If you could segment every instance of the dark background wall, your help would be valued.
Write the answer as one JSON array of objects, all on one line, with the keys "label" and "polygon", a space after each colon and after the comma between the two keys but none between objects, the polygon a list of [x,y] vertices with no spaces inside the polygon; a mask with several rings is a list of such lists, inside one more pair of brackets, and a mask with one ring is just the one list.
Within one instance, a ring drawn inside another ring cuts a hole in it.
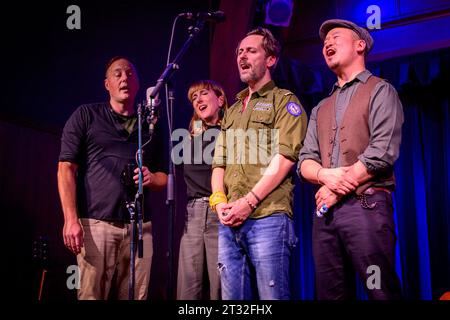
[{"label": "dark background wall", "polygon": [[[265,11],[268,0],[195,0],[183,1],[76,1],[13,3],[1,12],[0,31],[2,46],[2,88],[0,114],[0,213],[6,217],[7,226],[2,234],[7,254],[6,281],[10,296],[36,301],[42,267],[33,256],[33,243],[42,236],[48,240],[48,270],[42,298],[48,300],[71,300],[76,294],[66,288],[66,267],[76,261],[63,246],[61,232],[63,220],[57,192],[56,172],[61,130],[65,122],[79,104],[107,100],[107,93],[103,88],[104,66],[110,57],[119,54],[130,57],[139,71],[141,83],[139,98],[144,98],[146,88],[153,85],[164,68],[173,20],[179,12],[222,10],[227,14],[227,22],[215,26],[207,25],[192,48],[188,51],[172,81],[176,94],[174,128],[186,128],[192,112],[185,92],[192,81],[209,77],[223,83],[231,103],[236,92],[242,87],[237,74],[234,51],[239,40],[252,26],[265,25]],[[289,88],[297,94],[308,112],[326,95],[335,78],[322,62],[321,43],[317,33],[320,23],[329,18],[347,18],[364,25],[367,5],[377,4],[381,8],[382,28],[371,32],[375,40],[375,47],[369,58],[368,69],[392,83],[400,93],[406,116],[402,154],[396,166],[398,188],[395,196],[398,227],[398,270],[407,299],[436,299],[450,287],[450,210],[446,200],[450,197],[450,119],[448,89],[450,69],[450,0],[419,1],[411,0],[358,1],[354,0],[314,1],[296,0],[289,28],[267,25],[284,45],[283,54],[274,76],[279,86]],[[167,224],[166,193],[161,191],[153,204],[154,259],[150,292],[150,299],[167,299],[168,267],[168,236],[174,237],[172,266],[176,272],[179,240],[184,223],[185,189],[181,170],[177,168],[177,206],[174,229],[169,230]],[[292,285],[295,299],[314,299],[314,269],[311,252],[311,218],[314,190],[310,185],[298,183],[295,190],[295,212],[296,228],[300,243],[293,257]],[[75,3],[81,7],[81,30],[66,29],[67,7]],[[180,21],[176,29],[173,52],[177,53],[187,36],[188,21]],[[168,138],[165,112],[163,108],[159,123]],[[166,148],[160,153],[167,155]]]},{"label": "dark background wall", "polygon": [[[42,299],[74,299],[74,292],[66,289],[66,267],[76,261],[63,246],[61,235],[63,222],[57,191],[56,174],[61,130],[66,120],[80,104],[108,100],[108,95],[103,84],[105,63],[114,55],[128,56],[135,64],[139,73],[141,86],[138,96],[139,100],[144,99],[146,88],[154,85],[165,67],[172,23],[178,13],[189,11],[211,11],[217,7],[216,1],[75,1],[12,3],[7,12],[3,10],[0,29],[3,46],[3,73],[2,86],[4,91],[0,111],[0,191],[0,212],[6,216],[10,226],[2,237],[8,242],[9,262],[7,266],[12,291],[35,301],[40,278],[39,266],[32,258],[33,241],[46,236],[48,243],[48,270]],[[186,128],[193,111],[185,95],[189,84],[195,80],[209,77],[209,42],[213,30],[208,24],[180,63],[180,69],[172,79],[171,84],[175,91],[175,111],[174,128]],[[167,212],[165,205],[166,193],[161,191],[152,203],[155,244],[155,254],[151,287],[151,298],[161,299],[166,296],[168,260],[166,256],[168,239]],[[81,10],[81,30],[68,30],[66,26],[67,7],[72,4],[78,4]],[[173,46],[172,59],[188,36],[189,22],[180,19],[177,25]],[[179,208],[184,206],[184,189],[182,175],[179,175]],[[162,107],[159,124],[165,132],[164,140],[168,140],[165,111]],[[175,217],[178,228],[173,238],[178,239],[184,216],[181,208],[179,220]],[[157,151],[167,157],[167,149]]]},{"label": "dark background wall", "polygon": [[370,30],[375,42],[374,47],[368,59],[370,61],[379,60],[429,51],[438,48],[444,48],[450,45],[448,26],[449,20],[449,0],[420,1],[410,0],[336,0],[330,1],[318,0],[316,1],[295,1],[295,8],[290,27],[284,30],[285,47],[286,55],[298,59],[311,66],[323,64],[321,53],[321,42],[318,36],[318,30],[322,22],[327,19],[338,18],[351,20],[364,27],[372,12],[367,13],[367,7],[374,5],[380,7],[381,19],[381,28]]},{"label": "dark background wall", "polygon": [[[48,2],[12,3],[11,9],[3,12],[1,22],[2,41],[4,45],[4,72],[10,76],[3,80],[8,93],[2,96],[5,107],[1,109],[2,116],[11,119],[28,120],[39,126],[59,129],[74,109],[79,105],[88,101],[102,101],[108,96],[103,86],[104,64],[112,57],[119,54],[127,56],[135,63],[139,71],[141,83],[140,99],[144,97],[145,89],[154,84],[165,67],[172,23],[178,13],[189,11],[207,10],[213,6],[212,1],[168,1],[82,1],[78,2],[62,1],[55,3]],[[207,26],[196,43],[187,54],[173,82],[177,93],[177,105],[186,105],[185,86],[193,79],[208,76],[208,64],[203,62],[209,60],[209,39],[211,30]],[[78,4],[81,10],[81,30],[69,30],[66,26],[66,19],[70,16],[65,11],[70,4]],[[172,53],[176,53],[186,38],[189,23],[181,18],[177,26]]]}]

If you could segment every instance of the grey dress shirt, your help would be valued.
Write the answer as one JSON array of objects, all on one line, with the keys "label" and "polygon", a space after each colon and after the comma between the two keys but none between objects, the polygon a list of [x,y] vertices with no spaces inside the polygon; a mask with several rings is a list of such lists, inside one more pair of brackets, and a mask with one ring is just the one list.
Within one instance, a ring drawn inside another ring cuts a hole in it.
[{"label": "grey dress shirt", "polygon": [[[395,161],[398,157],[401,140],[401,129],[404,118],[402,105],[395,89],[392,85],[385,81],[381,81],[376,85],[371,94],[369,105],[369,119],[370,141],[369,145],[365,150],[358,158],[372,174],[375,174],[391,170]],[[336,90],[338,90],[336,100],[336,121],[338,125],[341,123],[346,110],[349,103],[361,82],[365,83],[371,75],[370,71],[366,70],[356,76],[354,79],[339,87],[337,81],[334,85],[330,95]],[[323,102],[323,100],[312,110],[304,143],[299,155],[298,169],[300,169],[301,163],[308,158],[321,164],[321,162],[316,122],[317,120],[317,113]],[[335,168],[340,167],[339,150],[339,144],[335,143],[332,149],[331,167]],[[338,132],[335,141],[339,141],[339,130]]]}]

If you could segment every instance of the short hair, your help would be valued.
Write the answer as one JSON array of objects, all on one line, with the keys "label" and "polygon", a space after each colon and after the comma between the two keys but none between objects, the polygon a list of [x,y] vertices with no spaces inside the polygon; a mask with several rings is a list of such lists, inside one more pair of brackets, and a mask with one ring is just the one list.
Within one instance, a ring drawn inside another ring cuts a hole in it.
[{"label": "short hair", "polygon": [[130,59],[124,56],[116,55],[118,56],[115,56],[108,61],[105,67],[105,77],[107,77],[107,73],[112,64],[117,61],[122,59],[126,60],[131,63]]},{"label": "short hair", "polygon": [[[246,34],[246,37],[252,35],[259,35],[263,37],[262,42],[262,47],[266,53],[266,56],[273,56],[277,59],[274,65],[269,68],[272,73],[275,69],[278,62],[281,50],[281,46],[279,42],[267,28],[259,27],[252,30]],[[242,40],[241,40],[238,45],[236,49],[236,54],[238,53],[239,47]]]},{"label": "short hair", "polygon": [[[259,27],[257,28],[252,30],[246,34],[246,37],[252,35],[259,35],[263,37],[262,42],[262,46],[268,56],[273,56],[278,59],[280,55],[281,49],[280,43],[279,42],[267,28]],[[237,50],[238,51],[240,43],[242,42],[242,39],[239,43]]]},{"label": "short hair", "polygon": [[[216,82],[212,80],[200,80],[193,82],[190,86],[188,90],[187,97],[192,104],[193,100],[193,95],[196,91],[204,89],[210,90],[214,92],[217,97],[223,97],[224,103],[221,110],[225,111],[228,107],[228,104],[226,95],[222,86]],[[204,131],[205,127],[203,124],[201,129],[199,130],[195,128],[195,122],[200,120],[194,109],[194,112],[189,125],[189,130],[192,135],[196,135],[201,132]],[[220,120],[224,116],[223,115],[219,116]]]}]

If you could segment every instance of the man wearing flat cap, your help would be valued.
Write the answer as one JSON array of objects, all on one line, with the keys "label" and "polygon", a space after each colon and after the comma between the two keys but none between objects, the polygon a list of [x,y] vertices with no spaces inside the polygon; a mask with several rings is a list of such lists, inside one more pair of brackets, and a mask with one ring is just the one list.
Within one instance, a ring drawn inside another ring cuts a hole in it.
[{"label": "man wearing flat cap", "polygon": [[395,230],[391,192],[395,186],[393,166],[399,155],[403,117],[402,106],[396,91],[388,82],[373,75],[365,67],[365,59],[373,46],[373,40],[368,31],[350,21],[335,19],[323,22],[319,34],[323,42],[323,54],[326,64],[338,77],[328,97],[321,101],[312,111],[304,144],[299,157],[298,173],[304,179],[321,187],[315,195],[317,208],[313,218],[313,253],[316,271],[317,299],[355,299],[355,271],[359,275],[370,299],[401,299],[400,283],[395,270]]}]

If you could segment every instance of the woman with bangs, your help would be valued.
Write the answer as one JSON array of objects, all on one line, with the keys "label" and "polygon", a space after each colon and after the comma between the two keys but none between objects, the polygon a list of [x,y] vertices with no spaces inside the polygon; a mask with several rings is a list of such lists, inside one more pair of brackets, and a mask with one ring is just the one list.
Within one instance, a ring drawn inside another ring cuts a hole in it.
[{"label": "woman with bangs", "polygon": [[[228,105],[225,93],[222,87],[212,80],[200,80],[192,84],[188,91],[188,98],[194,110],[192,118],[189,126],[190,136],[189,142],[184,150],[185,159],[184,166],[184,176],[187,187],[187,194],[188,200],[184,231],[180,243],[177,291],[177,299],[182,300],[220,299],[220,279],[218,269],[218,232],[219,220],[216,213],[212,211],[209,205],[209,197],[212,193],[211,188],[212,159],[214,154],[214,145],[220,130],[220,122]],[[185,157],[187,152],[190,157]]]}]

